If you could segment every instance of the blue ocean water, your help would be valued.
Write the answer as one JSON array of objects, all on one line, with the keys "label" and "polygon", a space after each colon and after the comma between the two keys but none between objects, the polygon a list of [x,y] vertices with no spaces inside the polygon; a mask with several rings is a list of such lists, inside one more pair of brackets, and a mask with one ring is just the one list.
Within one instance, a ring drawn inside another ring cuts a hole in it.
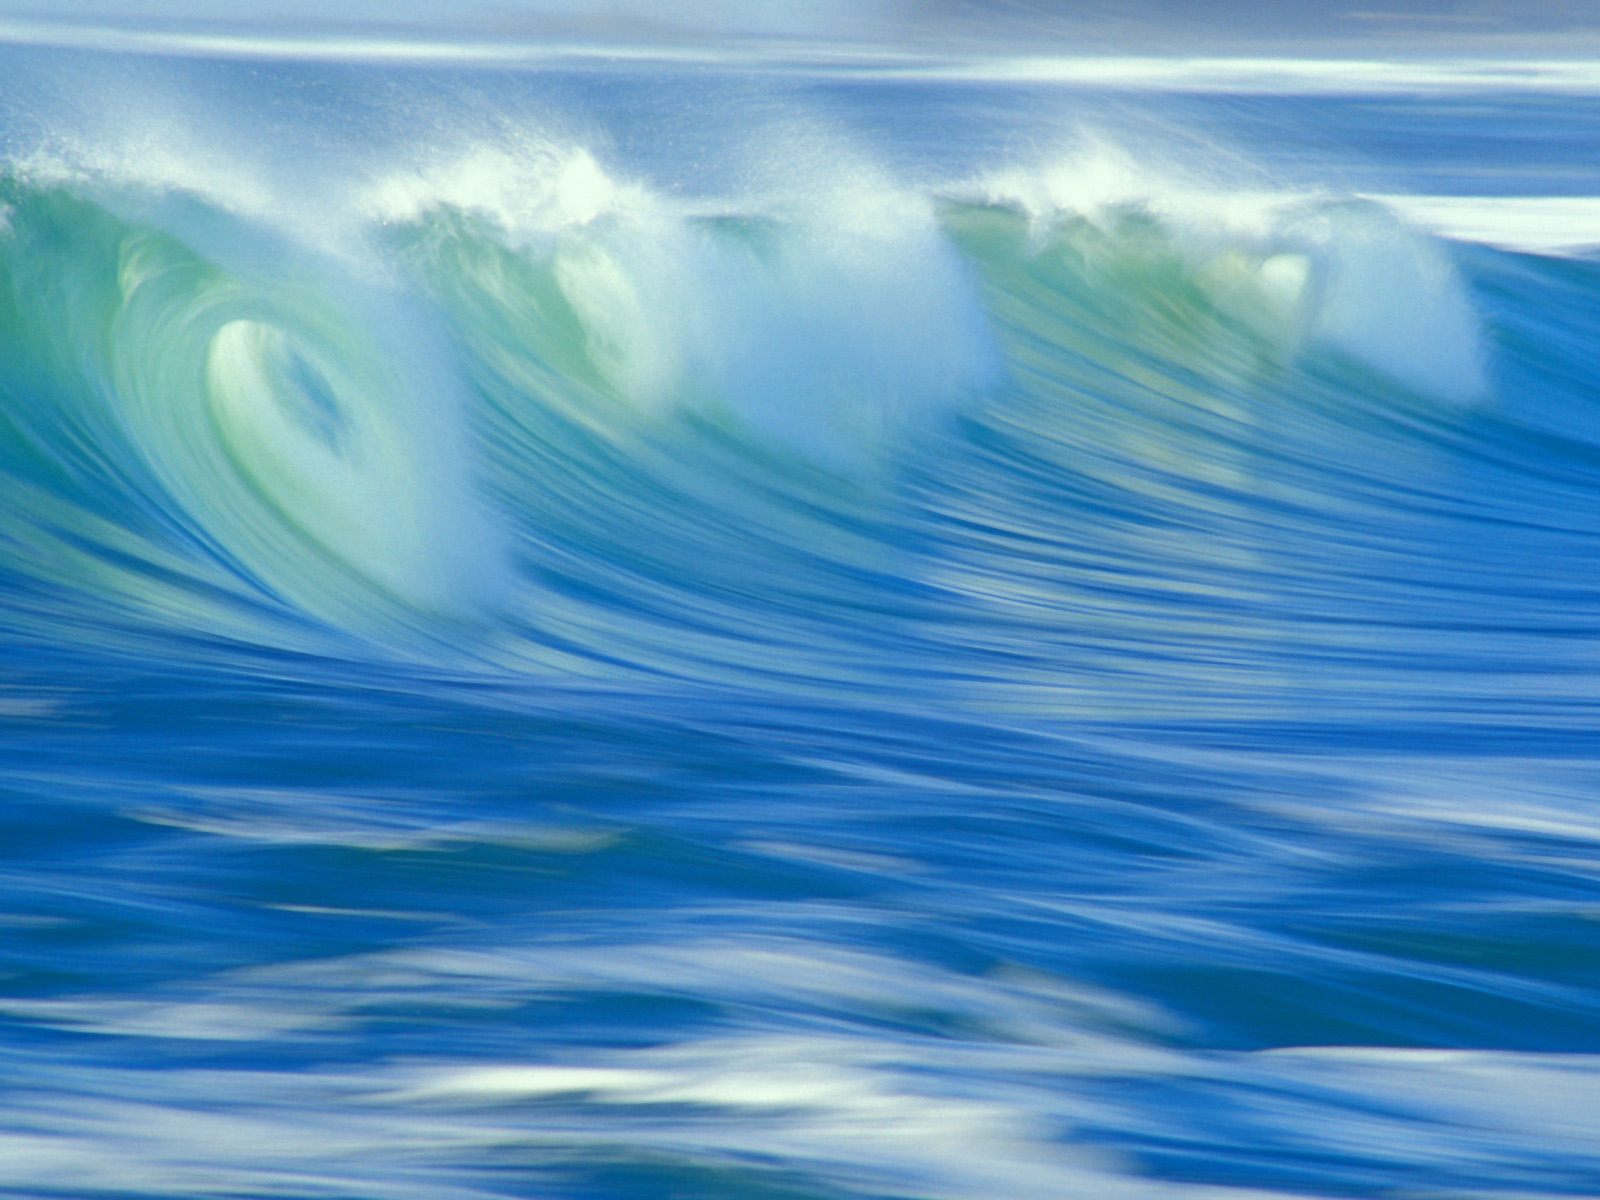
[{"label": "blue ocean water", "polygon": [[1595,1196],[1600,1193],[1600,586],[1600,263],[1600,92],[1569,79],[1328,81],[1315,74],[1124,81],[858,65],[569,60],[487,66],[171,57],[12,47],[0,59],[0,711],[0,1190],[9,1197],[708,1200]]}]

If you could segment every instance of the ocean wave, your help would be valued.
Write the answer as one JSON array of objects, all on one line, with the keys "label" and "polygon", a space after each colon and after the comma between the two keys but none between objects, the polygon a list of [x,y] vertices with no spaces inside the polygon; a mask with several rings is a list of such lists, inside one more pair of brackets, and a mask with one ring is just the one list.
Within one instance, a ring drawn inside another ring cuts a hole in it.
[{"label": "ocean wave", "polygon": [[[829,643],[820,677],[853,653],[852,617],[909,588],[934,613],[972,586],[928,522],[943,489],[1003,493],[1022,484],[1033,461],[1123,489],[1126,520],[1154,480],[1201,504],[1203,488],[1252,489],[1250,460],[1281,453],[1317,405],[1370,406],[1380,419],[1453,425],[1492,400],[1490,345],[1458,253],[1368,201],[1206,190],[1142,175],[1114,150],[1047,171],[916,192],[856,171],[830,186],[750,200],[680,202],[606,171],[590,151],[543,142],[471,153],[427,171],[403,170],[350,190],[344,217],[280,222],[283,201],[221,193],[166,166],[23,164],[2,183],[8,224],[0,249],[11,471],[12,574],[40,588],[68,586],[108,620],[155,635],[198,627],[248,643],[353,635],[384,648],[475,644],[484,661],[738,674],[739,645],[764,637]],[[1473,269],[1504,272],[1508,261],[1477,253]],[[1316,482],[1338,500],[1345,485],[1332,477]]]}]

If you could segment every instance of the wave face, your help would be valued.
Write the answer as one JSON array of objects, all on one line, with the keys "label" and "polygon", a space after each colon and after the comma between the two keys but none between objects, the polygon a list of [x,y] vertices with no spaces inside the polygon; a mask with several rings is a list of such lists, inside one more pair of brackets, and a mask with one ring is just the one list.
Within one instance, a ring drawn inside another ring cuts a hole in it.
[{"label": "wave face", "polygon": [[[27,1196],[954,1198],[1585,1195],[1600,1188],[1600,980],[1596,968],[1600,518],[1599,266],[1582,252],[1529,254],[1514,235],[1531,212],[1539,248],[1587,242],[1571,161],[1503,163],[1501,195],[1449,189],[1535,127],[1557,154],[1595,109],[1585,97],[1325,98],[1098,94],[1075,85],[576,66],[524,73],[141,60],[16,49],[0,132],[0,781],[6,805],[0,1191]],[[1430,212],[1509,236],[1460,242],[1407,218]],[[1339,150],[1341,131],[1398,130],[1367,157]]]}]

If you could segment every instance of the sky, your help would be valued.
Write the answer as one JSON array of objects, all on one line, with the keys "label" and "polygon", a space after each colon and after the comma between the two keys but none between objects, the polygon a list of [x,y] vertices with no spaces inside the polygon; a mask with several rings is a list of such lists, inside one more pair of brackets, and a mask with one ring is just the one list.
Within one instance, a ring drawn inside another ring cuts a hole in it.
[{"label": "sky", "polygon": [[0,39],[18,28],[97,28],[249,33],[289,37],[419,37],[451,42],[566,42],[647,45],[716,44],[751,41],[933,52],[992,51],[1044,54],[1298,54],[1324,56],[1600,56],[1600,0],[1115,0],[728,0],[700,0],[675,4],[657,0],[338,0],[236,0],[223,10],[214,0],[75,0],[65,15],[59,0],[0,0]]}]

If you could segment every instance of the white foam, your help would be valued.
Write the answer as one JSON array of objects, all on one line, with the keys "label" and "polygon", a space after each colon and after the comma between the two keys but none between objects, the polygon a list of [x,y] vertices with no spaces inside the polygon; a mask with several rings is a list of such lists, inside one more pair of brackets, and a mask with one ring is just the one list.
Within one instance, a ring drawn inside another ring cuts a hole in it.
[{"label": "white foam", "polygon": [[1307,256],[1310,266],[1302,317],[1307,336],[1315,343],[1336,347],[1421,393],[1468,403],[1482,398],[1489,388],[1479,319],[1455,270],[1437,242],[1403,224],[1378,206],[1367,204],[1320,205],[1286,218],[1277,236],[1279,243]]},{"label": "white foam", "polygon": [[9,164],[34,184],[67,186],[85,192],[126,217],[163,226],[176,237],[204,253],[229,261],[230,234],[196,221],[195,200],[290,240],[350,269],[370,274],[374,267],[360,233],[360,218],[338,194],[338,182],[308,170],[292,179],[282,178],[245,148],[254,140],[216,128],[208,129],[170,97],[136,90],[99,95],[91,112],[60,116],[48,142],[10,156]]},{"label": "white foam", "polygon": [[882,66],[885,73],[922,80],[1019,83],[1169,92],[1304,95],[1367,95],[1521,91],[1581,94],[1600,92],[1600,63],[1583,59],[1565,60],[1468,57],[1403,60],[1386,59],[1285,57],[1009,55],[943,58]]},{"label": "white foam", "polygon": [[773,1035],[704,1039],[622,1055],[610,1066],[500,1065],[430,1072],[391,1099],[406,1106],[450,1101],[498,1104],[578,1093],[601,1106],[685,1106],[743,1114],[743,1119],[666,1125],[667,1147],[690,1145],[717,1155],[756,1153],[820,1171],[823,1176],[877,1180],[893,1194],[951,1198],[1001,1194],[1018,1198],[1149,1194],[1111,1176],[1098,1156],[1053,1145],[1052,1121],[1028,1110],[1025,1093],[992,1086],[981,1097],[931,1080],[888,1043],[820,1035]]},{"label": "white foam", "polygon": [[176,1002],[100,999],[94,1000],[0,1000],[0,1013],[43,1026],[102,1035],[209,1041],[254,1041],[304,1034],[345,1024],[343,1019],[311,1009],[222,1001]]},{"label": "white foam", "polygon": [[[1456,1138],[1440,1133],[1431,1138],[1420,1120],[1403,1121],[1406,1137],[1390,1136],[1389,1153],[1419,1161],[1446,1160],[1460,1152],[1462,1140],[1470,1139],[1483,1157],[1545,1162],[1558,1153],[1590,1159],[1600,1139],[1600,1076],[1591,1055],[1482,1050],[1436,1050],[1387,1047],[1307,1047],[1276,1051],[1267,1056],[1273,1073],[1289,1085],[1340,1089],[1357,1096],[1383,1096],[1387,1105],[1427,1115],[1437,1128],[1459,1130]],[[1364,1137],[1353,1113],[1343,1113],[1327,1127],[1330,1135],[1346,1134],[1354,1144]]]},{"label": "white foam", "polygon": [[1600,244],[1600,196],[1468,196],[1383,194],[1373,197],[1411,221],[1442,236],[1515,249],[1547,253],[1576,249],[1588,250]]},{"label": "white foam", "polygon": [[533,145],[525,155],[513,149],[474,153],[461,168],[385,181],[372,200],[389,219],[412,219],[442,205],[477,214],[506,232],[525,253],[548,258],[559,288],[583,324],[590,358],[620,396],[645,413],[696,412],[831,466],[852,463],[991,382],[997,362],[975,286],[937,226],[930,200],[859,173],[833,172],[824,188],[795,165],[777,195],[726,204],[720,219],[690,206],[670,204],[636,183],[616,179],[587,154]]},{"label": "white foam", "polygon": [[420,156],[422,164],[397,170],[372,183],[357,200],[360,208],[380,220],[411,222],[438,208],[450,208],[484,217],[506,232],[527,239],[592,222],[605,215],[630,212],[645,215],[657,206],[647,190],[609,174],[588,149],[558,142],[531,131],[504,132],[498,142],[478,145],[460,155]]},{"label": "white foam", "polygon": [[1109,228],[1130,210],[1158,218],[1198,279],[1247,322],[1279,340],[1286,352],[1331,347],[1424,394],[1460,402],[1478,401],[1489,390],[1480,321],[1444,246],[1374,201],[1332,199],[1312,192],[1264,188],[1240,164],[1139,158],[1116,143],[1087,136],[1077,150],[1047,167],[1002,173],[980,180],[975,189],[985,200],[1021,208],[1040,232],[1064,215],[1084,217]]},{"label": "white foam", "polygon": [[1209,145],[1201,156],[1189,148],[1166,144],[1129,146],[1089,130],[1079,131],[1068,148],[1047,161],[986,174],[959,192],[975,193],[989,203],[1017,206],[1036,223],[1047,223],[1066,213],[1099,221],[1128,207],[1147,211],[1196,235],[1208,230],[1236,236],[1265,231],[1275,211],[1298,197],[1298,193],[1263,186],[1259,173],[1246,161]]}]

